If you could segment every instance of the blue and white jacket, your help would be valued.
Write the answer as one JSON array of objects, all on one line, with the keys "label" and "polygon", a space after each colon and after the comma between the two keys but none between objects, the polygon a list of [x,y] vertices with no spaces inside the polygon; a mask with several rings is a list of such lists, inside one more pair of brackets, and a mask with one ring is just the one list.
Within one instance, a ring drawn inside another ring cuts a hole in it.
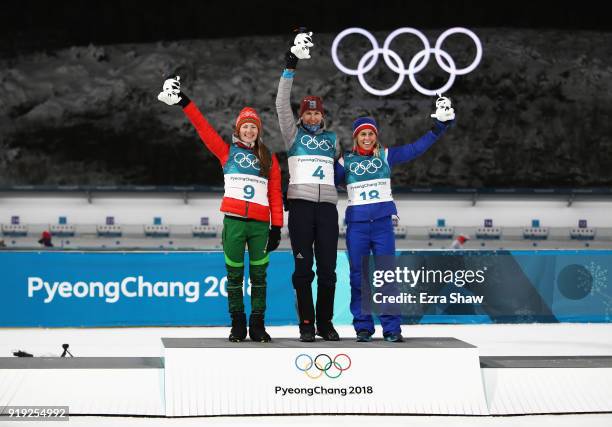
[{"label": "blue and white jacket", "polygon": [[355,151],[347,152],[335,163],[335,182],[338,187],[346,185],[349,196],[349,204],[347,208],[345,218],[346,222],[355,222],[372,221],[386,216],[397,215],[397,209],[392,197],[390,185],[391,171],[393,166],[411,161],[426,152],[440,137],[447,130],[451,123],[446,124],[436,121],[435,125],[436,131],[430,131],[413,143],[396,147],[384,148],[378,157],[371,155],[361,155]]}]

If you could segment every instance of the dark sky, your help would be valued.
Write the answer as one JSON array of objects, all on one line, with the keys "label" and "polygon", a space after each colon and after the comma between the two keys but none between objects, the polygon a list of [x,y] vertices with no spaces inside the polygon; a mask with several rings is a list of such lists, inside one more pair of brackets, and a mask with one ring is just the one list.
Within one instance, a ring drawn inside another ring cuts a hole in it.
[{"label": "dark sky", "polygon": [[162,40],[280,34],[286,33],[293,26],[306,24],[315,32],[335,32],[350,26],[362,26],[371,30],[394,29],[403,26],[413,26],[419,28],[437,28],[457,25],[472,27],[500,27],[551,28],[574,30],[611,30],[608,16],[601,9],[603,3],[592,1],[577,1],[571,6],[564,6],[565,2],[544,0],[518,1],[444,1],[376,0],[365,1],[303,0],[296,1],[186,0],[169,1],[139,0],[74,0],[52,1],[17,0],[3,3],[0,30],[0,54],[7,56],[33,50],[52,49],[74,45],[146,42]]}]

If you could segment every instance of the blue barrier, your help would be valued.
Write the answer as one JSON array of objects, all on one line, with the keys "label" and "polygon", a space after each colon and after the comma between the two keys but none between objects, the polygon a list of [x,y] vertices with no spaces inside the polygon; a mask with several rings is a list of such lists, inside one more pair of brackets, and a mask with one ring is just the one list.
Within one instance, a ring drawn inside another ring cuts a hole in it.
[{"label": "blue barrier", "polygon": [[[218,252],[119,253],[42,252],[0,253],[1,266],[4,273],[2,310],[0,326],[122,326],[145,325],[224,325],[228,323],[225,268],[223,254]],[[293,291],[290,280],[271,280],[270,281],[268,304],[269,309],[268,324],[294,324],[295,316],[293,305],[286,302],[293,300]],[[293,267],[292,257],[286,253],[276,253],[271,256],[274,269],[273,278],[290,277]],[[249,299],[245,296],[245,304],[249,307]],[[247,283],[246,294],[250,291]]]},{"label": "blue barrier", "polygon": [[[228,324],[224,259],[222,252],[20,252],[0,251],[0,266],[3,276],[1,284],[0,327],[135,326],[188,326],[196,325],[219,326]],[[429,258],[436,254],[460,257],[463,263],[472,267],[482,259],[497,260],[503,274],[491,275],[486,294],[494,308],[488,311],[484,305],[477,305],[467,314],[456,313],[438,305],[430,307],[416,319],[407,317],[405,321],[424,323],[467,323],[560,321],[579,322],[612,322],[612,289],[608,273],[612,268],[612,251],[516,251],[464,252],[406,251],[398,254]],[[269,325],[288,325],[297,323],[294,292],[291,283],[293,261],[291,252],[273,252],[268,276],[268,308],[265,319]],[[334,320],[335,324],[350,324],[352,319],[349,311],[350,293],[348,260],[345,251],[339,251],[336,273],[338,277]],[[249,286],[247,282],[245,304],[249,308]]]}]

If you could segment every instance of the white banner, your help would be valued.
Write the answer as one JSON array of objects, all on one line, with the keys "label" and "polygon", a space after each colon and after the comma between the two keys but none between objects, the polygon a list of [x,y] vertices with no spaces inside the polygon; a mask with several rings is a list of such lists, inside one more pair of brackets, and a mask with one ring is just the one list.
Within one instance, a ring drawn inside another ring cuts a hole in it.
[{"label": "white banner", "polygon": [[390,179],[374,179],[376,180],[371,180],[353,183],[347,185],[348,199],[348,205],[361,205],[384,202],[393,201],[390,182]]},{"label": "white banner", "polygon": [[288,158],[288,162],[290,174],[290,184],[319,184],[334,185],[334,159],[325,156],[310,155],[306,156],[292,156]]},{"label": "white banner", "polygon": [[262,177],[246,174],[224,174],[225,188],[224,198],[225,197],[256,203],[260,205],[267,206],[269,205],[268,198],[268,180]]}]

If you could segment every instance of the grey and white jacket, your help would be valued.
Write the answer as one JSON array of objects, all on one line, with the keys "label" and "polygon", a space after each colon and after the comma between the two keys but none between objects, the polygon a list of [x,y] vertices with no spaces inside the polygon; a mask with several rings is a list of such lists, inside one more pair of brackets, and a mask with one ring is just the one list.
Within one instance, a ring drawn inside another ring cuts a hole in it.
[{"label": "grey and white jacket", "polygon": [[[301,122],[295,118],[291,108],[290,98],[293,81],[293,72],[285,70],[280,78],[276,100],[276,108],[282,137],[286,150],[289,152],[297,140],[298,131],[301,126]],[[326,202],[336,204],[338,199],[337,191],[334,185],[310,183],[302,183],[300,184],[290,183],[288,188],[287,199],[299,199],[316,202]],[[335,153],[336,160],[342,151],[336,136]],[[323,126],[315,135],[325,132],[324,121]],[[290,166],[289,173],[292,174],[291,170],[292,166],[290,161]]]}]

